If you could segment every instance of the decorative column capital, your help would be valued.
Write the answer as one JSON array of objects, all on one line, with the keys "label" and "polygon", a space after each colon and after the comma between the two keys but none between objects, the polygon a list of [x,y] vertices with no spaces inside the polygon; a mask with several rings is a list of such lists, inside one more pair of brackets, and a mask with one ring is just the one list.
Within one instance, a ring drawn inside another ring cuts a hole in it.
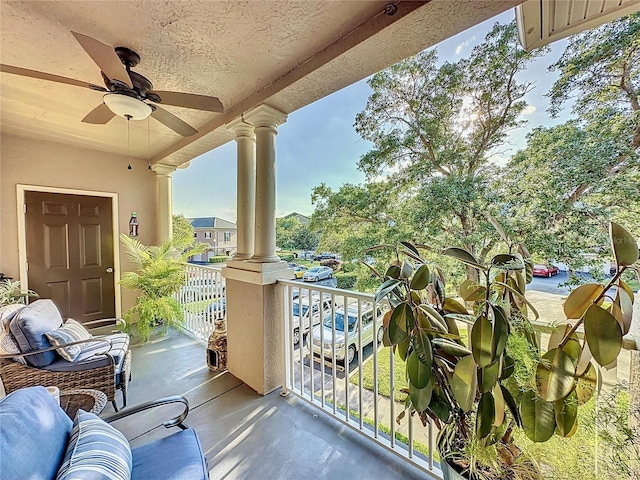
[{"label": "decorative column capital", "polygon": [[251,124],[256,128],[265,127],[271,128],[275,130],[277,126],[281,125],[287,121],[287,114],[265,104],[261,104],[245,113],[243,116],[245,121]]},{"label": "decorative column capital", "polygon": [[240,117],[224,125],[226,128],[234,133],[237,139],[242,137],[249,138],[255,140],[255,135],[254,126],[250,123],[247,122],[245,118]]},{"label": "decorative column capital", "polygon": [[157,174],[155,175],[164,176],[169,176],[169,177],[176,171],[177,167],[172,165],[162,164],[155,164],[150,168]]}]

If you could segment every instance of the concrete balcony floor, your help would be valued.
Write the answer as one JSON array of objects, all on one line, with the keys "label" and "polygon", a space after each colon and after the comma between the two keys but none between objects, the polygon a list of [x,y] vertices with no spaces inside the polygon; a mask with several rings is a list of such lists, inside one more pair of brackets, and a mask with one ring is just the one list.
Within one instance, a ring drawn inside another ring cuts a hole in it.
[{"label": "concrete balcony floor", "polygon": [[[176,332],[170,332],[168,336],[141,346],[133,346],[132,381],[129,385],[128,406],[170,395],[183,395],[189,399],[191,410],[186,422],[198,432],[209,465],[211,479],[338,479],[425,479],[427,475],[300,400],[291,396],[283,398],[278,390],[266,396],[261,396],[229,373],[214,374],[206,367],[205,344]],[[172,407],[162,407],[120,421],[115,425],[124,433],[134,446],[172,433],[160,425],[179,410]],[[114,413],[110,403],[101,416]],[[122,397],[117,393],[119,406]]]}]

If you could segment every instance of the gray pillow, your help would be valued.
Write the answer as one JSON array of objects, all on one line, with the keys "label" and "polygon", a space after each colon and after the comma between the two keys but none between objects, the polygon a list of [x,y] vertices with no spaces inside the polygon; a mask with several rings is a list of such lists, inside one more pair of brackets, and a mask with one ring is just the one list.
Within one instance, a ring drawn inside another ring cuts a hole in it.
[{"label": "gray pillow", "polygon": [[[20,311],[13,319],[10,324],[10,329],[18,344],[22,353],[26,353],[37,350],[52,347],[45,334],[62,326],[62,317],[55,304],[49,299],[39,299]],[[43,367],[48,365],[54,361],[56,357],[56,351],[50,351],[34,355],[30,355],[25,358],[28,363],[35,367]]]}]

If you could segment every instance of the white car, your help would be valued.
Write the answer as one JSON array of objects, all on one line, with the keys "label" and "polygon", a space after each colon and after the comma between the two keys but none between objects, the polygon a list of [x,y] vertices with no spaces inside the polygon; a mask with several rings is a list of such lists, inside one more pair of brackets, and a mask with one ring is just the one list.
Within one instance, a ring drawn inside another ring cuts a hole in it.
[{"label": "white car", "polygon": [[[312,349],[314,354],[328,358],[333,358],[335,345],[335,358],[339,361],[344,361],[346,356],[347,363],[351,364],[358,351],[358,324],[357,320],[358,312],[357,305],[350,305],[347,309],[347,333],[345,337],[345,316],[344,307],[336,308],[334,318],[331,314],[325,317],[324,321],[313,329],[312,338]],[[377,308],[377,331],[373,332],[373,310],[370,304],[362,307],[361,321],[362,335],[362,348],[376,341],[379,345],[384,337],[382,321],[383,313],[381,309]],[[334,345],[333,330],[334,319],[335,317],[335,343]]]},{"label": "white car", "polygon": [[329,267],[320,266],[316,266],[309,269],[304,273],[303,277],[303,281],[317,281],[325,279],[333,278],[333,270]]},{"label": "white car", "polygon": [[[305,295],[301,297],[296,297],[292,302],[292,310],[291,327],[293,330],[293,345],[299,344],[300,340],[304,338],[312,326],[318,325],[327,315],[330,315],[332,303],[330,298],[324,298],[322,302],[322,306],[320,306],[320,297],[317,293],[312,295],[311,300],[311,316],[309,313],[309,296]],[[302,330],[300,327],[302,322]]]}]

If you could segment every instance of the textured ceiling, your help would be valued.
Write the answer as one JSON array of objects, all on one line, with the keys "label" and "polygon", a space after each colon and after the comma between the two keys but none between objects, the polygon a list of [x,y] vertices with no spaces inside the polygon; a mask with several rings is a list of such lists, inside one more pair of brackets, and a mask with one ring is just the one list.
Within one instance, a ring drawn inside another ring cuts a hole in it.
[{"label": "textured ceiling", "polygon": [[[200,131],[196,136],[183,138],[153,119],[131,123],[132,155],[179,165],[231,139],[222,125],[262,101],[289,113],[467,28],[518,4],[522,0],[434,0],[430,2],[400,2],[398,15],[390,17],[381,13],[387,1],[266,1],[210,0],[170,1],[16,1],[1,0],[0,5],[0,63],[68,77],[102,85],[99,69],[71,35],[71,31],[88,35],[106,44],[131,48],[141,56],[141,63],[133,69],[149,78],[156,89],[218,96],[227,112],[219,114],[168,106],[164,107]],[[89,148],[126,154],[126,121],[118,116],[104,126],[81,123],[81,119],[101,102],[101,92],[2,73],[0,79],[2,132],[84,146]]]}]

